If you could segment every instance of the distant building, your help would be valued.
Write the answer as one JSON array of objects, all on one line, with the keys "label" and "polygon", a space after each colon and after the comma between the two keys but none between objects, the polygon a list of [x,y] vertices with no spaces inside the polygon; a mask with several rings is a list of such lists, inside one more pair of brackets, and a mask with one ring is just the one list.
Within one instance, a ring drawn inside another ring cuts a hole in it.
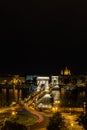
[{"label": "distant building", "polygon": [[4,85],[8,84],[9,85],[13,85],[13,84],[17,85],[21,84],[20,85],[24,83],[25,83],[25,77],[24,77],[17,75],[12,75],[8,76],[0,77],[0,84]]},{"label": "distant building", "polygon": [[37,79],[36,81],[37,77],[37,75],[26,75],[26,79],[25,77],[26,83],[33,84],[31,83],[36,84]]},{"label": "distant building", "polygon": [[61,70],[61,75],[71,75],[71,72],[67,67],[63,70]]},{"label": "distant building", "polygon": [[27,80],[34,81],[32,80],[38,76],[36,75],[26,75],[26,81],[29,81]]}]

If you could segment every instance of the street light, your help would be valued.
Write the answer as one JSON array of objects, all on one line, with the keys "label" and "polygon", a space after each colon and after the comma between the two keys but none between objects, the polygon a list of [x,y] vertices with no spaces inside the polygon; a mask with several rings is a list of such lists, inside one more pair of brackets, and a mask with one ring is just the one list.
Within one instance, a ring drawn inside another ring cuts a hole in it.
[{"label": "street light", "polygon": [[12,115],[15,116],[16,114],[15,110],[14,112],[13,110]]},{"label": "street light", "polygon": [[13,111],[12,110],[12,114],[11,112],[12,116],[14,116],[14,118],[17,114],[17,112]]},{"label": "street light", "polygon": [[74,124],[72,122],[71,124],[72,128]]},{"label": "street light", "polygon": [[58,110],[58,108],[56,107],[52,107],[52,111],[55,112],[59,111]]},{"label": "street light", "polygon": [[53,103],[57,104],[60,104],[60,100],[56,101]]},{"label": "street light", "polygon": [[83,111],[85,115],[86,112],[86,102],[84,102],[83,105]]},{"label": "street light", "polygon": [[71,121],[71,130],[73,130],[73,127],[74,125]]}]

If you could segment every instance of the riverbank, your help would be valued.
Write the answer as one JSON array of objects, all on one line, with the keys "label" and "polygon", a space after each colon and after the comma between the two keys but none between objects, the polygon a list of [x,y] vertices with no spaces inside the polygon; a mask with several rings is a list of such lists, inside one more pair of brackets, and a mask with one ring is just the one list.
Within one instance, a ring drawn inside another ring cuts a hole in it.
[{"label": "riverbank", "polygon": [[28,111],[22,106],[17,104],[15,107],[9,106],[11,107],[1,108],[0,109],[0,127],[2,127],[4,122],[7,120],[13,121],[14,122],[15,121],[20,124],[22,124],[26,126],[28,128],[32,125],[36,123],[38,120],[38,116],[37,116],[30,111]]}]

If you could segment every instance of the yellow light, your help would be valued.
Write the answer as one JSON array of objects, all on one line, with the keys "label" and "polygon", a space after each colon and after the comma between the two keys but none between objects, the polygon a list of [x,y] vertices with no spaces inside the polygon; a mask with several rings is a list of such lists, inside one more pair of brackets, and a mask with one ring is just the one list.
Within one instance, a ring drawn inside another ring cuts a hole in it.
[{"label": "yellow light", "polygon": [[52,107],[52,111],[55,112],[59,109],[56,107]]},{"label": "yellow light", "polygon": [[55,110],[54,106],[52,109],[53,110]]},{"label": "yellow light", "polygon": [[13,110],[12,115],[15,115],[15,112]]},{"label": "yellow light", "polygon": [[14,111],[12,113],[13,117],[14,116],[18,113]]},{"label": "yellow light", "polygon": [[16,103],[17,102],[12,102],[12,105],[15,105]]},{"label": "yellow light", "polygon": [[58,110],[57,106],[55,109]]},{"label": "yellow light", "polygon": [[61,101],[58,101],[58,105],[60,102]]},{"label": "yellow light", "polygon": [[64,75],[71,75],[70,70],[68,70],[67,66],[64,71]]},{"label": "yellow light", "polygon": [[58,101],[55,101],[55,104],[59,104],[60,103],[59,99]]},{"label": "yellow light", "polygon": [[73,123],[71,123],[72,128],[73,127]]}]

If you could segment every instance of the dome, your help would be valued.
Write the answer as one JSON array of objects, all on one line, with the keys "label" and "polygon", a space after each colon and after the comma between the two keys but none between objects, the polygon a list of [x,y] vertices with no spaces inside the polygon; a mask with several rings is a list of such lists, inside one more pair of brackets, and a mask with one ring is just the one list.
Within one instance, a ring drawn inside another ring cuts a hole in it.
[{"label": "dome", "polygon": [[64,71],[62,69],[61,71],[61,75],[71,75],[71,74],[70,70],[66,67]]}]

